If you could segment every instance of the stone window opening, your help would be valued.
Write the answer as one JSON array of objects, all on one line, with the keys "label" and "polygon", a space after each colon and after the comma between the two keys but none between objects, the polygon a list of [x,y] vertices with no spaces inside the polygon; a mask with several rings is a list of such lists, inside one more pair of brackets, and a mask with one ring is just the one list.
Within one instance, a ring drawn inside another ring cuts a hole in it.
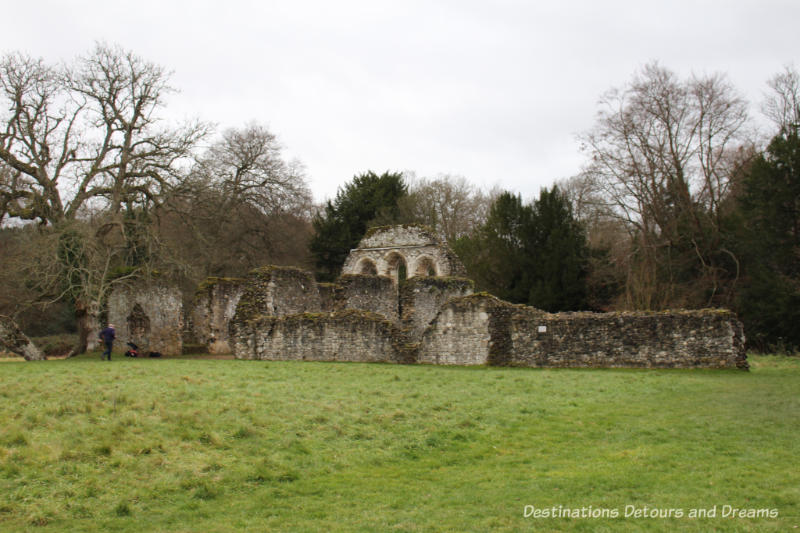
[{"label": "stone window opening", "polygon": [[422,257],[418,262],[415,274],[417,276],[424,276],[433,277],[437,276],[437,271],[436,266],[434,262],[431,258],[427,257]]},{"label": "stone window opening", "polygon": [[364,275],[378,276],[377,268],[376,264],[372,260],[364,258],[359,264],[358,273]]},{"label": "stone window opening", "polygon": [[137,341],[141,343],[149,337],[150,329],[150,319],[144,312],[141,306],[137,302],[134,306],[131,313],[127,318],[129,336],[131,336],[129,340],[134,342]]},{"label": "stone window opening", "polygon": [[404,257],[400,254],[396,252],[392,252],[387,258],[387,275],[391,277],[398,285],[402,284],[408,277],[408,272],[407,263]]}]

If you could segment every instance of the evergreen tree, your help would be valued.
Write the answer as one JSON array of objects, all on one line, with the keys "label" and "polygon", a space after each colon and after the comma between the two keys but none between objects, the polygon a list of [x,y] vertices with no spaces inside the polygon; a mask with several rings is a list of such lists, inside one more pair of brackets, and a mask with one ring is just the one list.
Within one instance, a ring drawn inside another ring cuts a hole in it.
[{"label": "evergreen tree", "polygon": [[478,286],[510,302],[527,304],[549,311],[559,311],[585,309],[587,305],[587,293],[586,278],[589,254],[584,230],[573,216],[569,202],[555,186],[551,190],[543,189],[538,200],[528,205],[524,205],[520,197],[507,192],[500,195],[492,205],[486,222],[474,236],[457,240],[455,247]]},{"label": "evergreen tree", "polygon": [[314,234],[311,240],[310,247],[321,280],[332,281],[338,274],[350,250],[356,247],[370,225],[376,219],[392,222],[399,218],[398,201],[408,194],[407,186],[401,173],[386,172],[380,175],[368,170],[366,173],[354,176],[353,180],[338,190],[335,200],[327,202],[323,212],[315,217],[313,221]]},{"label": "evergreen tree", "polygon": [[739,239],[746,277],[738,299],[738,309],[746,328],[750,346],[762,350],[797,350],[800,346],[800,237],[800,140],[796,126],[781,133],[772,140],[765,154],[756,157],[744,179],[740,203],[743,215],[744,228]]},{"label": "evergreen tree", "polygon": [[567,311],[587,309],[587,286],[586,282],[589,254],[585,232],[573,216],[570,203],[555,185],[551,190],[543,189],[538,200],[534,201],[529,240],[535,243],[535,249],[530,250],[529,254],[533,277],[528,297],[529,304],[547,311]]}]

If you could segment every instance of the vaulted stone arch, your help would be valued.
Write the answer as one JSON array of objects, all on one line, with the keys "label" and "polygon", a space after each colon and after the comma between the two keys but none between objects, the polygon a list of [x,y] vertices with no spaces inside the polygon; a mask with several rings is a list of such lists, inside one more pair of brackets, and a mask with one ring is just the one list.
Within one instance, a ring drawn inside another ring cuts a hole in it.
[{"label": "vaulted stone arch", "polygon": [[378,275],[388,275],[396,279],[397,265],[397,254],[402,258],[409,277],[417,276],[436,277],[458,277],[467,275],[464,267],[450,248],[431,230],[420,226],[408,225],[390,226],[370,229],[356,248],[350,251],[342,270],[342,274],[364,274],[363,263],[366,258],[374,263]]},{"label": "vaulted stone arch", "polygon": [[385,274],[393,279],[397,283],[402,283],[408,276],[408,263],[405,257],[397,251],[392,251],[387,254],[385,258],[386,270]]},{"label": "vaulted stone arch", "polygon": [[422,256],[416,260],[414,268],[414,276],[424,276],[433,277],[438,275],[438,269],[434,260],[429,256]]},{"label": "vaulted stone arch", "polygon": [[357,273],[364,275],[378,275],[378,271],[376,263],[372,260],[368,258],[362,258],[359,262],[357,268]]}]

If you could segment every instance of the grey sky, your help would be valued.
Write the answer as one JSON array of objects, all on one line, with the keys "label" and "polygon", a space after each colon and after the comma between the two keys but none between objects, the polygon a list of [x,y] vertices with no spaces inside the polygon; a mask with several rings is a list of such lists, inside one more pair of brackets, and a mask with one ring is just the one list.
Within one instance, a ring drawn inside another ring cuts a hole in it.
[{"label": "grey sky", "polygon": [[410,170],[423,177],[445,173],[461,175],[482,188],[496,185],[533,197],[543,187],[579,171],[583,158],[574,135],[592,126],[599,96],[607,89],[624,84],[640,66],[654,59],[680,74],[723,72],[752,104],[755,117],[768,78],[796,60],[800,47],[800,2],[772,0],[746,1],[564,1],[560,2],[486,1],[244,1],[138,2],[85,0],[66,2],[42,1],[4,5],[0,51],[22,50],[51,61],[68,60],[91,49],[96,40],[119,45],[174,71],[173,85],[181,91],[169,100],[170,115],[214,121],[222,129],[256,121],[267,125],[286,147],[286,154],[303,162],[317,201],[334,195],[339,186],[361,171]]}]

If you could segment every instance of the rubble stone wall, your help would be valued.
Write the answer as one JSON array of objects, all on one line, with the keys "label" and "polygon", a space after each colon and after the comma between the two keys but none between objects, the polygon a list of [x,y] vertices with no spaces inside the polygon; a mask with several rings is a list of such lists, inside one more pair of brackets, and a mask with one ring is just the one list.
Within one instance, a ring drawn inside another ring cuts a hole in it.
[{"label": "rubble stone wall", "polygon": [[744,348],[744,337],[741,324],[732,312],[717,309],[650,313],[547,313],[529,307],[512,305],[485,294],[479,294],[452,300],[446,304],[423,335],[419,353],[419,362],[439,364],[487,364],[541,367],[609,367],[670,368],[748,368]]},{"label": "rubble stone wall", "polygon": [[130,341],[138,345],[140,353],[157,352],[167,355],[178,355],[182,353],[183,308],[181,292],[178,287],[158,282],[138,281],[116,288],[109,297],[108,306],[108,322],[115,324],[118,349],[126,349],[125,344]]},{"label": "rubble stone wall", "polygon": [[191,315],[194,338],[198,342],[206,345],[210,354],[222,354],[231,353],[231,347],[228,341],[228,326],[235,313],[237,305],[244,289],[244,280],[240,278],[208,278],[197,290]]},{"label": "rubble stone wall", "polygon": [[350,274],[340,276],[336,283],[341,287],[338,295],[339,303],[335,309],[350,309],[367,311],[379,314],[392,321],[398,321],[398,303],[397,288],[390,277]]},{"label": "rubble stone wall", "polygon": [[414,277],[406,282],[400,289],[399,302],[402,322],[410,337],[418,339],[446,302],[452,298],[473,294],[474,285],[472,281],[464,278],[440,277]]},{"label": "rubble stone wall", "polygon": [[397,327],[383,316],[363,311],[344,310],[331,313],[307,313],[282,317],[260,316],[241,324],[237,331],[235,346],[235,357],[242,359],[329,361],[374,362],[410,362],[403,349],[400,332]]},{"label": "rubble stone wall", "polygon": [[719,368],[747,368],[742,325],[732,312],[708,308],[707,310],[646,313],[563,313],[553,314],[518,311],[513,314],[510,325],[509,364],[525,366],[572,367]]}]

